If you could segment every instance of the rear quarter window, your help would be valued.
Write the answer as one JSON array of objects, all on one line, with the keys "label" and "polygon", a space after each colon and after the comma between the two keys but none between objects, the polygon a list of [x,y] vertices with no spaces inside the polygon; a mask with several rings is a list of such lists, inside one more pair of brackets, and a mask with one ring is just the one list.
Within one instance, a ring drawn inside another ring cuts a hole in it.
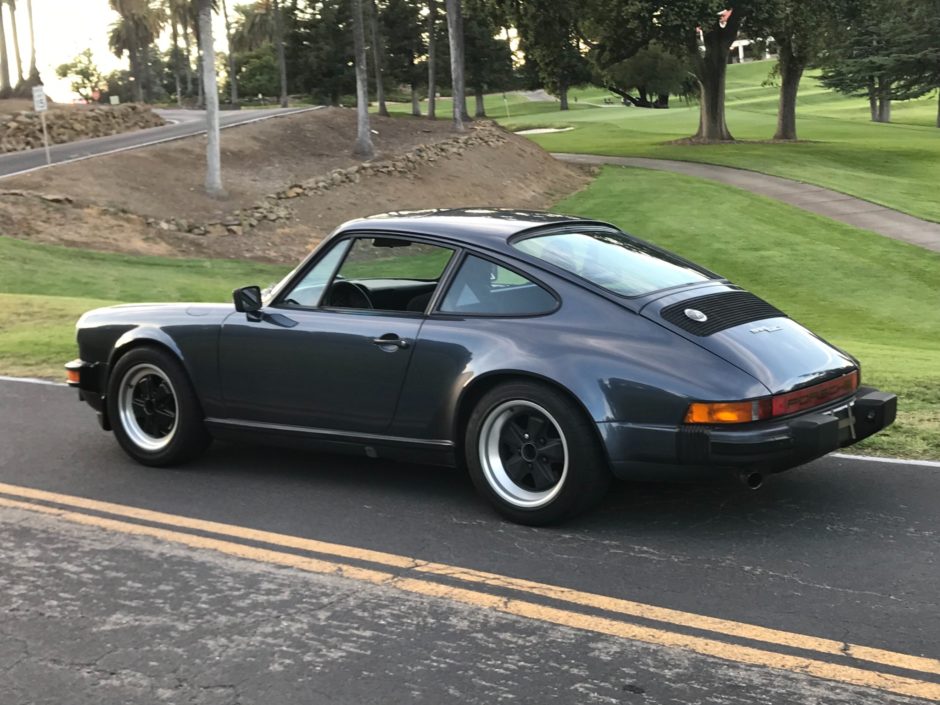
[{"label": "rear quarter window", "polygon": [[525,276],[487,260],[473,255],[467,255],[461,265],[439,307],[439,311],[443,313],[476,315],[515,316],[536,315],[551,312],[557,307],[558,303],[554,295]]}]

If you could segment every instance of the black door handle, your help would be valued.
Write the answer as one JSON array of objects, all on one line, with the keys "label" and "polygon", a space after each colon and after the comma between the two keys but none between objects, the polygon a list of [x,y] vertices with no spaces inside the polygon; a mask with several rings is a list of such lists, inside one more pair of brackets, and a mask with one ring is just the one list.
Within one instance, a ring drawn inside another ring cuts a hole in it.
[{"label": "black door handle", "polygon": [[389,346],[393,346],[402,349],[406,349],[409,345],[408,341],[394,334],[386,334],[378,338],[374,338],[372,342],[377,345],[382,347]]}]

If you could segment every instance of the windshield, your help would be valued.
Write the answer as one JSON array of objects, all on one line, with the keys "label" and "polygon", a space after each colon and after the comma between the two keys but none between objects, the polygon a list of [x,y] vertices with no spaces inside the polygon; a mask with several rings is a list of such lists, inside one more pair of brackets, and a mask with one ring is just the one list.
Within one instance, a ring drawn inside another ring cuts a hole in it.
[{"label": "windshield", "polygon": [[526,238],[513,243],[514,248],[580,276],[590,282],[623,296],[638,296],[666,288],[710,280],[714,276],[674,257],[638,242],[621,233],[608,231],[554,233]]}]

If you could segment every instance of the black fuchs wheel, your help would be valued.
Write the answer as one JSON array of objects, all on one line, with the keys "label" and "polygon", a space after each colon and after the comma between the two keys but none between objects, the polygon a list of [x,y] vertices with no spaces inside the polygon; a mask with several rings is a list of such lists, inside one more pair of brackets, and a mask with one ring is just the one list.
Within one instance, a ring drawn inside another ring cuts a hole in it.
[{"label": "black fuchs wheel", "polygon": [[603,496],[610,482],[611,474],[591,420],[564,395],[548,386],[536,382],[518,381],[497,386],[483,397],[472,412],[466,428],[465,455],[471,477],[478,491],[491,502],[502,515],[515,522],[530,525],[544,525],[559,522],[591,507]]},{"label": "black fuchs wheel", "polygon": [[210,444],[211,438],[205,428],[201,408],[185,371],[175,357],[162,349],[151,347],[139,347],[120,357],[108,380],[107,408],[115,436],[122,448],[134,459],[146,465],[167,466],[182,463],[199,456]]}]

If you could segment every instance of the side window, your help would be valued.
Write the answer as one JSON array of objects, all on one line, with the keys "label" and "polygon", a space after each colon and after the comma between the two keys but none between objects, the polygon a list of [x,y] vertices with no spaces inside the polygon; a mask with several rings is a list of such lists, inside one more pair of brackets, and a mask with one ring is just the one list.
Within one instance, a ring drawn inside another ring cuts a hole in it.
[{"label": "side window", "polygon": [[540,286],[521,275],[489,261],[469,254],[463,262],[439,308],[440,312],[500,315],[530,315],[551,312],[558,303],[554,296]]},{"label": "side window", "polygon": [[281,301],[284,305],[307,307],[315,307],[319,304],[323,291],[349,247],[349,240],[338,243],[312,267],[290,292]]},{"label": "side window", "polygon": [[371,309],[382,311],[422,312],[426,309],[441,276],[453,254],[453,249],[394,237],[365,237],[355,239],[324,300],[324,305],[332,308]]}]

